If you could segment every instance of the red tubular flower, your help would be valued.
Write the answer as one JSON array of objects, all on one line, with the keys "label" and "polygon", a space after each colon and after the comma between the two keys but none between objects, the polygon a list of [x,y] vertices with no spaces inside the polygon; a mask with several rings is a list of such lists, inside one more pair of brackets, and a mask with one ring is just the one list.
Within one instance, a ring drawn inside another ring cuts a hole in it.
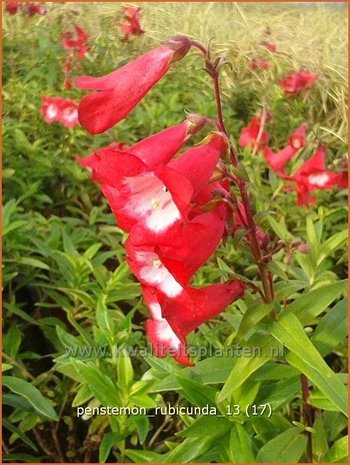
[{"label": "red tubular flower", "polygon": [[282,80],[280,82],[280,86],[283,88],[286,95],[299,94],[304,90],[311,87],[315,82],[318,78],[318,76],[308,71],[301,71],[292,73]]},{"label": "red tubular flower", "polygon": [[169,297],[173,298],[182,294],[184,288],[189,282],[191,278],[215,251],[223,235],[226,216],[226,206],[218,204],[212,211],[199,215],[189,223],[183,223],[179,221],[162,234],[153,234],[139,226],[133,228],[125,245],[128,255],[127,261],[135,276],[144,284],[155,287]]},{"label": "red tubular flower", "polygon": [[43,97],[42,102],[41,113],[46,123],[59,122],[69,128],[75,127],[78,123],[78,107],[77,103],[69,99],[65,99],[60,97]]},{"label": "red tubular flower", "polygon": [[86,96],[81,101],[79,107],[79,121],[90,133],[95,134],[101,133],[112,127],[117,123],[125,118],[151,89],[166,73],[170,68],[172,62],[180,56],[184,55],[190,48],[189,42],[183,39],[150,51],[109,74],[98,78],[87,76],[77,78],[75,82],[78,88],[92,90],[97,92]]},{"label": "red tubular flower", "polygon": [[167,298],[160,293],[149,287],[143,287],[143,291],[145,299],[150,311],[152,319],[146,321],[146,328],[148,337],[152,345],[153,351],[157,357],[162,357],[169,355],[173,356],[178,362],[188,366],[192,365],[188,357],[186,341],[186,336],[201,325],[222,312],[225,308],[236,300],[242,297],[244,293],[244,284],[238,280],[234,280],[228,283],[212,285],[198,289],[187,287],[186,292],[188,299],[186,303],[181,303],[177,300]]},{"label": "red tubular flower", "polygon": [[20,3],[18,2],[6,2],[5,7],[6,12],[10,14],[11,15],[15,15],[20,7]]},{"label": "red tubular flower", "polygon": [[[261,120],[260,118],[254,117],[250,122],[249,126],[242,128],[239,140],[238,142],[241,147],[254,146],[255,144],[260,130]],[[267,132],[263,131],[260,141],[260,145],[262,146],[266,144],[268,139],[268,135]]]},{"label": "red tubular flower", "polygon": [[346,187],[347,182],[346,180],[347,176],[342,173],[331,172],[326,169],[325,154],[325,149],[321,144],[318,149],[311,159],[307,160],[293,175],[285,178],[285,179],[296,183],[295,189],[297,193],[298,201],[298,205],[307,205],[316,201],[316,197],[311,197],[310,192],[317,190],[327,190],[337,186],[341,188]]},{"label": "red tubular flower", "polygon": [[85,57],[89,49],[86,43],[89,39],[89,35],[79,26],[75,25],[75,34],[70,32],[66,32],[62,34],[62,47],[67,50],[72,50],[76,54],[77,58],[81,59]]},{"label": "red tubular flower", "polygon": [[286,172],[285,169],[288,162],[299,150],[305,146],[306,142],[306,124],[303,124],[289,136],[289,144],[283,149],[276,153],[269,147],[263,147],[263,154],[265,159],[271,170],[282,176],[286,176]]},{"label": "red tubular flower", "polygon": [[265,60],[257,58],[253,58],[250,62],[249,67],[254,70],[258,69],[267,70],[270,66],[270,64]]},{"label": "red tubular flower", "polygon": [[45,15],[47,12],[46,8],[40,3],[27,3],[22,5],[22,7],[26,14],[30,16],[33,16],[37,14],[41,15]]},{"label": "red tubular flower", "polygon": [[265,41],[261,43],[265,48],[271,52],[276,52],[277,50],[277,46],[274,44],[270,42]]},{"label": "red tubular flower", "polygon": [[274,152],[271,148],[267,147],[263,147],[263,155],[265,159],[271,170],[282,176],[286,175],[285,167],[289,160],[294,156],[297,151],[291,145],[287,145],[287,146],[278,152]]},{"label": "red tubular flower", "polygon": [[306,145],[306,134],[307,124],[305,123],[293,132],[289,138],[289,142],[290,146],[297,150],[301,149],[302,148]]},{"label": "red tubular flower", "polygon": [[142,7],[135,8],[137,7],[124,7],[124,22],[118,24],[118,25],[124,34],[126,40],[129,40],[131,36],[139,36],[144,33],[141,27],[140,20],[142,12]]},{"label": "red tubular flower", "polygon": [[[178,159],[165,166],[162,164],[175,154],[178,149],[178,144],[173,146],[164,146],[164,150],[158,153],[158,160],[153,157],[157,147],[156,140],[165,139],[166,130],[153,137],[155,151],[149,152],[153,141],[144,142],[142,150],[139,143],[127,150],[107,147],[84,159],[78,161],[81,165],[91,169],[93,173],[93,179],[102,184],[102,190],[109,201],[111,207],[118,220],[118,225],[128,232],[135,223],[140,223],[143,227],[157,233],[164,231],[181,218],[186,219],[191,207],[190,202],[194,195],[202,189],[209,180],[220,156],[227,143],[225,137],[219,134],[214,134],[207,142],[186,152]],[[141,159],[141,151],[143,160],[147,161],[147,153],[152,155],[152,167],[148,166]],[[198,166],[198,175],[192,171],[194,166]],[[181,160],[185,156],[186,164]]]}]

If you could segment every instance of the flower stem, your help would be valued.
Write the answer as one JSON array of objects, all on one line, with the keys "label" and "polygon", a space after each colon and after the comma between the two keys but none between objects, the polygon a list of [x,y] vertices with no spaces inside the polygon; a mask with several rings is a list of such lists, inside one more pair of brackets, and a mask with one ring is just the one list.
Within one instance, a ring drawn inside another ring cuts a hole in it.
[{"label": "flower stem", "polygon": [[[272,278],[270,273],[262,259],[263,255],[262,254],[257,236],[257,229],[252,212],[246,183],[244,179],[238,178],[238,185],[241,195],[242,203],[245,209],[249,230],[250,242],[253,254],[258,267],[262,283],[264,294],[264,300],[268,303],[273,302],[274,298]],[[226,128],[223,115],[219,77],[219,71],[212,77],[213,81],[219,126],[222,132],[229,138],[227,129]],[[238,160],[236,154],[231,144],[230,151],[231,160],[234,166],[238,167]]]},{"label": "flower stem", "polygon": [[[313,425],[314,416],[312,407],[309,405],[308,401],[310,393],[309,390],[307,377],[302,373],[300,377],[302,394],[303,403],[302,410],[303,420],[304,426],[309,427]],[[313,460],[312,434],[310,431],[307,431],[307,462],[312,464]]]}]

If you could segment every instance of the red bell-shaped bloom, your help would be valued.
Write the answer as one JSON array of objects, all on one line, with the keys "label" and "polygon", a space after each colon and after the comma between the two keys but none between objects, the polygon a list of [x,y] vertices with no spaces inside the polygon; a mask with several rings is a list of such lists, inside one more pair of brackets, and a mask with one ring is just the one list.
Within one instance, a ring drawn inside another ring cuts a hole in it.
[{"label": "red bell-shaped bloom", "polygon": [[23,9],[25,13],[29,16],[33,16],[37,14],[42,15],[44,15],[48,12],[42,3],[24,3],[22,6]]},{"label": "red bell-shaped bloom", "polygon": [[[254,146],[257,140],[258,135],[260,130],[261,122],[261,118],[254,117],[250,123],[247,127],[242,128],[239,140],[238,142],[241,147]],[[266,144],[268,139],[268,134],[264,130],[261,136],[259,145],[262,146]]]},{"label": "red bell-shaped bloom", "polygon": [[282,176],[286,176],[286,165],[291,158],[302,148],[306,145],[306,124],[303,124],[289,136],[289,144],[278,152],[274,152],[271,148],[267,147],[263,147],[263,154],[265,159],[271,170]]},{"label": "red bell-shaped bloom", "polygon": [[260,44],[262,45],[268,50],[271,52],[276,52],[277,50],[277,46],[274,44],[270,42],[264,41]]},{"label": "red bell-shaped bloom", "polygon": [[316,201],[316,197],[311,196],[310,193],[316,190],[327,190],[336,187],[345,188],[347,183],[343,173],[332,172],[327,170],[325,159],[325,149],[321,144],[318,149],[311,159],[307,160],[292,176],[286,177],[286,179],[295,183],[295,189],[297,193],[298,201],[298,205],[307,205]]},{"label": "red bell-shaped bloom", "polygon": [[97,91],[86,96],[81,100],[79,107],[79,121],[90,133],[95,134],[101,133],[112,127],[127,116],[142,99],[166,73],[175,59],[188,51],[190,46],[188,41],[181,40],[156,48],[132,61],[106,76],[98,77],[85,76],[77,78],[75,83],[78,88]]},{"label": "red bell-shaped bloom", "polygon": [[142,12],[142,7],[124,7],[124,22],[119,23],[118,25],[124,34],[125,40],[129,40],[131,36],[138,36],[144,33],[141,27],[140,20]]},{"label": "red bell-shaped bloom", "polygon": [[250,62],[249,64],[250,68],[254,70],[258,69],[267,70],[270,66],[270,64],[265,60],[257,58],[253,58]]},{"label": "red bell-shaped bloom", "polygon": [[271,170],[281,175],[286,175],[285,167],[289,160],[294,156],[297,151],[291,145],[287,145],[287,146],[278,152],[274,152],[271,148],[267,147],[263,147],[263,153],[265,160],[269,166]]},{"label": "red bell-shaped bloom", "polygon": [[[157,152],[159,157],[163,153],[163,158],[158,160],[158,167],[154,155],[158,145],[154,144],[155,151],[150,152],[151,143],[144,144],[143,151],[143,160],[147,160],[145,146],[148,146],[147,153],[151,153],[153,166],[149,167],[141,159],[141,152],[139,143],[127,150],[110,147],[99,150],[94,154],[78,162],[82,165],[91,169],[93,173],[93,179],[102,184],[102,190],[108,200],[121,228],[129,231],[135,223],[139,223],[145,228],[157,233],[163,232],[181,218],[186,219],[191,207],[190,203],[194,195],[204,187],[212,175],[216,164],[227,145],[226,138],[220,134],[214,134],[209,138],[208,142],[187,151],[181,157],[166,165],[160,164],[178,151],[178,146],[168,147],[164,146],[165,150]],[[156,137],[164,140],[165,131]],[[198,165],[197,173],[192,171]],[[182,162],[183,156],[186,163]]]},{"label": "red bell-shaped bloom", "polygon": [[186,336],[201,325],[217,315],[227,308],[227,306],[243,296],[244,292],[244,284],[238,280],[234,280],[228,283],[212,285],[198,289],[187,287],[185,291],[188,297],[188,301],[180,303],[177,299],[169,299],[160,293],[149,287],[143,287],[143,293],[153,319],[147,321],[146,326],[147,334],[152,346],[154,354],[159,357],[163,357],[167,355],[171,355],[179,362],[185,365],[192,365],[188,357],[186,341]]},{"label": "red bell-shaped bloom", "polygon": [[20,7],[20,3],[18,2],[6,2],[5,7],[6,12],[10,14],[11,15],[15,15]]},{"label": "red bell-shaped bloom", "polygon": [[306,123],[304,123],[290,135],[289,140],[288,138],[290,146],[297,150],[298,150],[302,148],[306,145],[306,133],[307,127]]},{"label": "red bell-shaped bloom", "polygon": [[185,223],[178,221],[164,233],[156,235],[139,226],[133,228],[125,245],[128,255],[127,260],[135,276],[144,284],[155,287],[169,297],[179,296],[192,277],[214,252],[223,236],[226,216],[226,206],[218,205],[214,210],[197,216],[191,222]]},{"label": "red bell-shaped bloom", "polygon": [[79,26],[75,24],[75,35],[71,32],[66,32],[62,34],[62,45],[64,49],[69,50],[73,50],[78,58],[80,59],[85,57],[89,49],[86,43],[89,39],[89,35]]},{"label": "red bell-shaped bloom", "polygon": [[310,88],[315,82],[318,78],[318,76],[308,71],[301,71],[292,73],[280,81],[280,86],[283,88],[286,95],[299,94],[306,89]]},{"label": "red bell-shaped bloom", "polygon": [[72,100],[59,97],[43,97],[42,102],[41,113],[46,123],[59,122],[69,128],[75,127],[78,123],[78,107],[77,103]]}]

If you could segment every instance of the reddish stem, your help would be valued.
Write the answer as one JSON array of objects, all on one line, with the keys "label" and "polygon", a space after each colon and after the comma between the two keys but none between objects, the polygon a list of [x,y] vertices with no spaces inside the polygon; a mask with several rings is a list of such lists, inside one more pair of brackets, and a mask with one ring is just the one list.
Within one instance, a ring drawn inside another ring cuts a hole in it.
[{"label": "reddish stem", "polygon": [[[274,298],[273,291],[273,287],[271,275],[265,264],[262,260],[263,254],[262,254],[257,236],[257,229],[252,212],[246,183],[244,179],[238,178],[238,186],[241,194],[242,202],[246,213],[249,230],[250,242],[253,254],[258,267],[264,291],[264,300],[268,303],[273,302]],[[219,72],[216,72],[213,78],[215,97],[216,101],[219,125],[221,130],[227,137],[229,139],[228,133],[224,121],[220,91]],[[234,166],[238,167],[238,161],[237,156],[232,146],[230,146],[230,153],[232,162]]]},{"label": "reddish stem", "polygon": [[[313,416],[314,416],[313,410],[312,406],[309,405],[308,401],[310,394],[309,390],[307,377],[302,373],[300,377],[301,383],[302,394],[303,404],[302,408],[303,422],[304,426],[312,427],[314,420]],[[312,436],[312,434],[310,431],[307,431],[307,462],[312,464],[313,460]]]}]

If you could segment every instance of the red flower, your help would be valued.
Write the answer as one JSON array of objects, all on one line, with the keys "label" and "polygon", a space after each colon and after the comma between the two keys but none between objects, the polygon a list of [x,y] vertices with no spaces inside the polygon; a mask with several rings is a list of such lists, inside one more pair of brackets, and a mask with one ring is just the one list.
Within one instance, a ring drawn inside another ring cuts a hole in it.
[{"label": "red flower", "polygon": [[166,73],[169,69],[173,60],[187,52],[190,46],[188,42],[181,40],[175,43],[157,48],[141,56],[109,74],[98,78],[87,76],[76,78],[76,87],[96,91],[95,93],[85,96],[81,101],[79,107],[79,121],[90,133],[95,134],[102,133],[124,119],[151,89]]},{"label": "red flower", "polygon": [[277,46],[274,44],[270,42],[265,41],[261,43],[265,48],[271,52],[276,52],[277,50]]},{"label": "red flower", "polygon": [[162,357],[169,355],[173,356],[178,362],[188,366],[192,365],[188,357],[188,352],[186,342],[186,336],[201,325],[222,312],[225,308],[236,300],[242,297],[244,293],[244,284],[240,281],[234,280],[228,283],[212,285],[198,289],[187,287],[185,291],[188,297],[187,301],[181,303],[176,299],[169,299],[160,293],[149,287],[143,287],[143,294],[151,313],[152,319],[147,320],[146,327],[148,337],[152,345],[153,351],[157,357]]},{"label": "red flower", "polygon": [[304,147],[306,143],[306,131],[307,127],[306,123],[304,123],[297,129],[293,132],[289,138],[289,143],[294,149],[298,150]]},{"label": "red flower", "polygon": [[301,71],[292,73],[282,80],[280,82],[280,86],[283,88],[286,95],[299,94],[304,90],[311,87],[315,82],[318,78],[318,76],[308,71]]},{"label": "red flower", "polygon": [[[260,118],[254,117],[250,122],[249,126],[242,128],[239,140],[238,142],[241,147],[254,146],[257,140],[258,135],[260,130],[261,120]],[[263,146],[268,141],[268,134],[264,130],[260,139],[260,146]]]},{"label": "red flower", "polygon": [[269,64],[268,62],[262,59],[257,58],[253,58],[250,62],[249,67],[254,70],[258,69],[262,69],[264,70],[268,69],[270,65]]},{"label": "red flower", "polygon": [[37,14],[41,15],[45,15],[47,12],[46,8],[40,3],[26,3],[22,5],[22,7],[26,14],[30,16],[33,16]]},{"label": "red flower", "polygon": [[46,123],[51,123],[55,121],[59,122],[69,128],[72,128],[78,124],[78,107],[77,103],[69,99],[65,99],[60,97],[44,97],[42,102],[41,113]]},{"label": "red flower", "polygon": [[[150,138],[128,149],[112,147],[103,149],[78,162],[83,166],[90,168],[93,172],[93,179],[102,184],[102,190],[109,201],[112,210],[118,219],[118,226],[128,231],[137,222],[147,229],[158,233],[166,230],[180,218],[186,219],[191,207],[190,203],[193,198],[207,183],[212,175],[220,156],[227,147],[226,138],[220,134],[213,134],[206,143],[189,150],[179,158],[166,165],[163,164],[174,156],[187,137],[188,121],[181,126],[176,127],[173,132],[179,131],[180,137],[174,137],[174,145],[164,145],[164,140],[169,129]],[[159,150],[156,158],[157,141],[163,141],[163,150]],[[151,163],[150,167],[145,162]]]},{"label": "red flower", "polygon": [[321,144],[318,149],[311,159],[307,160],[293,175],[285,178],[285,179],[293,182],[296,184],[295,189],[297,193],[298,201],[298,205],[307,205],[316,201],[316,197],[312,197],[310,193],[316,190],[327,190],[336,186],[342,188],[347,187],[346,176],[342,173],[331,172],[326,169],[325,156],[325,152],[324,148]]},{"label": "red flower", "polygon": [[15,15],[20,7],[20,3],[18,2],[6,2],[5,7],[6,10],[9,14],[14,15]]},{"label": "red flower", "polygon": [[142,11],[141,7],[135,8],[137,7],[124,7],[124,22],[118,24],[118,25],[124,34],[126,40],[129,40],[131,36],[138,36],[144,33],[141,27],[140,23],[140,19]]},{"label": "red flower", "polygon": [[302,124],[298,129],[293,132],[289,138],[289,144],[283,149],[276,153],[269,147],[263,147],[263,153],[264,157],[271,170],[282,176],[286,176],[285,166],[288,162],[299,150],[305,146],[306,142],[306,124]]},{"label": "red flower", "polygon": [[77,58],[81,59],[85,57],[89,49],[86,43],[89,39],[88,34],[79,26],[75,25],[75,35],[71,32],[66,32],[62,34],[62,46],[64,49],[71,50],[76,54]]},{"label": "red flower", "polygon": [[215,251],[224,233],[224,227],[226,216],[226,209],[225,205],[219,205],[213,211],[201,214],[188,223],[177,222],[164,232],[159,234],[151,233],[138,225],[133,228],[125,245],[128,255],[127,260],[131,269],[140,282],[153,287],[161,291],[169,297],[173,298],[181,295],[191,278]]}]

